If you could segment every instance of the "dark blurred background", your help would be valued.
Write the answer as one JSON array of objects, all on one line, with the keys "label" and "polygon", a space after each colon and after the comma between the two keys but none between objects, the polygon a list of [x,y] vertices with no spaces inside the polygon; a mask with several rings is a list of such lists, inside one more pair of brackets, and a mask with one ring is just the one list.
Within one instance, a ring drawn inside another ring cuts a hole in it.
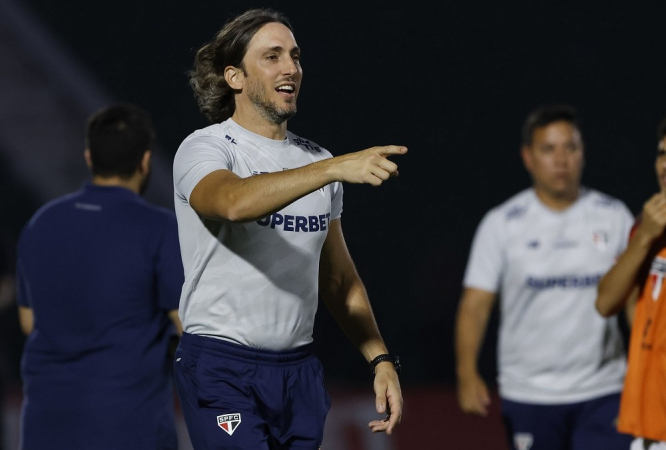
[{"label": "dark blurred background", "polygon": [[[171,207],[170,162],[181,141],[193,130],[208,125],[196,106],[185,73],[191,66],[195,52],[229,18],[251,7],[272,7],[290,16],[303,57],[304,79],[296,117],[290,121],[289,129],[338,155],[375,145],[398,144],[409,146],[409,153],[393,160],[399,164],[400,177],[379,188],[346,185],[343,224],[348,245],[369,292],[381,330],[390,350],[403,359],[405,392],[449,392],[454,382],[453,325],[466,258],[475,228],[485,212],[531,183],[519,160],[520,127],[531,109],[545,103],[570,103],[580,114],[586,148],[584,184],[622,199],[635,214],[657,187],[653,169],[658,121],[666,114],[666,4],[575,2],[415,2],[206,1],[117,0],[113,2],[7,0],[0,8],[0,226],[4,273],[12,274],[15,241],[22,227],[40,204],[76,188],[87,178],[82,154],[85,117],[107,102],[121,100],[136,103],[149,111],[155,120],[162,163],[150,199]],[[368,366],[322,308],[314,334],[330,385],[369,388]],[[21,338],[12,332],[14,308],[6,304],[2,317],[3,378],[16,386]],[[482,372],[492,384],[495,374],[495,316],[481,359]]]}]

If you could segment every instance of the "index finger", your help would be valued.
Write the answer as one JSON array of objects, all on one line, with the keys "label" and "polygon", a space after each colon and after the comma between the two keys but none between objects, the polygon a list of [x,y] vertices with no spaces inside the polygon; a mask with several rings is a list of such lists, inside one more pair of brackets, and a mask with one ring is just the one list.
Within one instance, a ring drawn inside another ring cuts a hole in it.
[{"label": "index finger", "polygon": [[390,145],[388,146],[381,146],[375,148],[377,153],[381,156],[387,156],[406,153],[408,149],[403,146]]}]

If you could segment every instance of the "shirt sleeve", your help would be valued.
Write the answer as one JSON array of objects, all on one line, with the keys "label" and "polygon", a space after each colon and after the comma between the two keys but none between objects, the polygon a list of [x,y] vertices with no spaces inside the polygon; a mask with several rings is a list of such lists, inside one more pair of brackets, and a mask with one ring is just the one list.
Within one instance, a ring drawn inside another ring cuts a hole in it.
[{"label": "shirt sleeve", "polygon": [[490,211],[483,219],[476,231],[473,241],[463,283],[464,288],[475,288],[489,292],[496,293],[500,287],[504,257],[502,233],[501,232],[501,216],[495,211]]},{"label": "shirt sleeve", "polygon": [[342,213],[343,207],[343,186],[341,182],[336,182],[331,184],[331,220],[340,218]]},{"label": "shirt sleeve", "polygon": [[176,154],[173,167],[174,189],[179,199],[185,203],[189,202],[190,195],[198,183],[208,174],[221,169],[231,170],[235,160],[233,153],[229,148],[227,144],[210,134],[189,136],[181,145]]},{"label": "shirt sleeve", "polygon": [[158,303],[159,307],[165,310],[172,310],[178,308],[182,288],[184,281],[184,273],[179,244],[176,219],[173,215],[169,214],[166,223],[166,229],[157,251],[155,268]]}]

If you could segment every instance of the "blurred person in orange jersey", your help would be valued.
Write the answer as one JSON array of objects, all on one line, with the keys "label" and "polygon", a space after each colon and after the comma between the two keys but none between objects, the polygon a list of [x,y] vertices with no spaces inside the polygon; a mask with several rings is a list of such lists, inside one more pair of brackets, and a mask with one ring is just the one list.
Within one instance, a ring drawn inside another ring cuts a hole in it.
[{"label": "blurred person in orange jersey", "polygon": [[655,169],[660,190],[645,203],[643,209],[632,230],[629,245],[616,264],[599,283],[596,305],[598,311],[605,317],[612,316],[625,307],[631,312],[627,315],[633,320],[630,342],[628,371],[623,389],[618,426],[619,430],[635,437],[631,450],[666,450],[666,365],[666,291],[664,284],[666,269],[666,117],[659,127]]}]

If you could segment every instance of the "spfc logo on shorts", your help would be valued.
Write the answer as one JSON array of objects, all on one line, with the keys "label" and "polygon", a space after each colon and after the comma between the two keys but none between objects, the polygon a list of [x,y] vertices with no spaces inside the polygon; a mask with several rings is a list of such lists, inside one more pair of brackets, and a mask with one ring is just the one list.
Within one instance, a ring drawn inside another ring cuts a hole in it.
[{"label": "spfc logo on shorts", "polygon": [[530,433],[514,433],[514,444],[517,450],[530,450],[533,444],[533,435]]},{"label": "spfc logo on shorts", "polygon": [[237,413],[227,414],[217,416],[218,426],[230,435],[235,431],[241,422],[241,415]]}]

